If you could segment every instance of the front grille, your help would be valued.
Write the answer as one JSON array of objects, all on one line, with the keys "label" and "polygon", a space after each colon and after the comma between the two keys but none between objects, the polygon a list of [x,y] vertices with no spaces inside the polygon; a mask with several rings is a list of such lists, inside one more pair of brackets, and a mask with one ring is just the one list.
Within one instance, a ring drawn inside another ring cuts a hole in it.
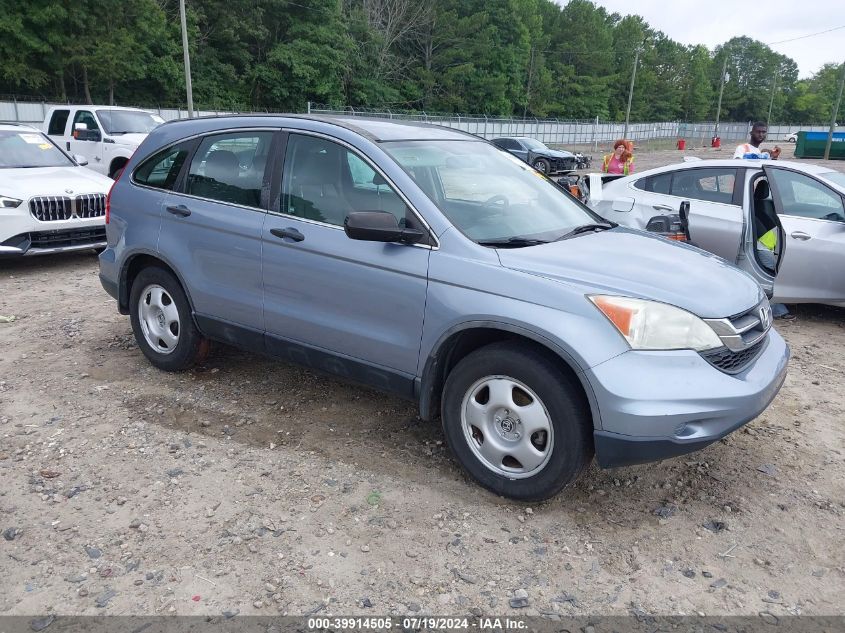
[{"label": "front grille", "polygon": [[81,194],[73,198],[65,196],[38,196],[31,199],[29,203],[31,215],[38,220],[43,222],[60,221],[75,219],[87,219],[105,216],[105,202],[106,196],[102,194]]},{"label": "front grille", "polygon": [[750,347],[738,352],[732,351],[726,348],[720,348],[714,351],[702,353],[702,356],[710,363],[725,373],[732,374],[740,373],[756,358],[763,348],[765,341],[762,340]]},{"label": "front grille", "polygon": [[31,199],[29,204],[31,215],[40,221],[59,221],[71,219],[73,214],[72,205],[72,199],[68,197],[54,196],[39,196]]},{"label": "front grille", "polygon": [[106,242],[106,234],[105,227],[90,227],[92,228],[31,232],[30,234],[31,248],[40,249],[71,247],[91,245]]}]

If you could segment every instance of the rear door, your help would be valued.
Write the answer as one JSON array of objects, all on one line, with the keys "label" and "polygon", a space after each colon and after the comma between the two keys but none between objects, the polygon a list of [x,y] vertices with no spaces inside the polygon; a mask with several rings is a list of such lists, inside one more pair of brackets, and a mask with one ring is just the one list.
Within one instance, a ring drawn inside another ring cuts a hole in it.
[{"label": "rear door", "polygon": [[680,169],[639,179],[634,182],[635,197],[634,216],[642,230],[653,216],[678,214],[682,201],[690,201],[689,224],[690,238],[696,246],[722,257],[733,263],[737,261],[744,223],[742,204],[742,186],[738,177],[738,169],[733,167],[709,167],[703,168]]},{"label": "rear door", "polygon": [[360,241],[347,238],[342,223],[351,211],[378,210],[392,212],[403,225],[424,228],[391,183],[366,159],[350,147],[334,139],[291,132],[288,136],[281,175],[281,192],[267,216],[262,235],[263,247],[263,280],[268,350],[277,355],[409,395],[417,367],[425,304],[430,246]]},{"label": "rear door", "polygon": [[182,276],[187,286],[200,327],[212,336],[258,350],[263,349],[263,319],[260,251],[262,230],[269,191],[265,178],[267,157],[271,151],[275,131],[263,129],[245,129],[203,136],[198,142],[181,186],[165,198],[158,249]]},{"label": "rear door", "polygon": [[808,175],[792,170],[768,166],[764,168],[770,183],[777,213],[783,227],[785,252],[782,257],[774,285],[774,297],[781,302],[845,303],[845,206],[841,194]]}]

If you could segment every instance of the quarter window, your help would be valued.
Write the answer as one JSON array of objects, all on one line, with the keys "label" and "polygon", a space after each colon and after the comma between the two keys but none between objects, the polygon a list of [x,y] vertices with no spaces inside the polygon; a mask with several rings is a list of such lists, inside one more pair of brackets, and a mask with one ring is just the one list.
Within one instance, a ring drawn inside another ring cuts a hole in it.
[{"label": "quarter window", "polygon": [[252,207],[261,207],[261,193],[266,165],[273,133],[269,132],[244,132],[206,137],[201,143],[191,162],[185,189],[187,194],[233,204]]},{"label": "quarter window", "polygon": [[69,110],[57,110],[53,112],[48,128],[48,135],[59,136],[64,136],[67,121],[69,117]]},{"label": "quarter window", "polygon": [[845,221],[845,215],[842,198],[824,185],[811,178],[799,173],[777,169],[773,169],[771,173],[771,179],[775,182],[777,193],[780,198],[782,214],[787,215],[827,220]]},{"label": "quarter window", "polygon": [[355,211],[387,211],[394,215],[401,226],[405,226],[409,214],[406,206],[400,197],[374,169],[359,156],[336,143],[321,138],[291,134],[288,139],[282,185],[282,192],[279,211],[285,214],[335,225],[342,226],[348,214]]},{"label": "quarter window", "polygon": [[133,176],[136,183],[160,189],[172,190],[191,147],[186,143],[182,143],[159,152],[148,159],[138,167]]}]

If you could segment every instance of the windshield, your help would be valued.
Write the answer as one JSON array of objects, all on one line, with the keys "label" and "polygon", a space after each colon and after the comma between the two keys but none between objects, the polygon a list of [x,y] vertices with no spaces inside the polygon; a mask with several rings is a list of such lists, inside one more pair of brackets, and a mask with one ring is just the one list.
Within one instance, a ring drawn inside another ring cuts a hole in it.
[{"label": "windshield", "polygon": [[0,168],[18,168],[61,167],[72,166],[75,164],[45,136],[38,132],[0,130]]},{"label": "windshield", "polygon": [[824,172],[817,175],[824,179],[841,187],[845,187],[845,173],[834,171]]},{"label": "windshield", "polygon": [[576,227],[602,220],[525,163],[492,145],[478,141],[397,141],[382,143],[382,147],[394,158],[456,227],[474,241],[504,241],[515,239],[550,241],[562,237]]},{"label": "windshield", "polygon": [[523,144],[527,149],[532,150],[540,150],[538,151],[548,150],[547,146],[546,146],[541,142],[534,139],[526,138],[521,139]]},{"label": "windshield", "polygon": [[161,117],[142,111],[112,110],[106,110],[102,109],[96,111],[105,132],[110,135],[118,135],[130,133],[148,133],[164,121]]}]

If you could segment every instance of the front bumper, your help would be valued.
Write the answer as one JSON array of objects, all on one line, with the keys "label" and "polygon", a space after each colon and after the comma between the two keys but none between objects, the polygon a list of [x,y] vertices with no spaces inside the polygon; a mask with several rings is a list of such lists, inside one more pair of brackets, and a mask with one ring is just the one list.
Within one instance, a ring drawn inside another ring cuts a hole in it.
[{"label": "front bumper", "polygon": [[107,244],[104,226],[89,226],[50,230],[35,231],[16,235],[0,243],[0,257],[13,257],[51,254],[84,250],[105,248]]},{"label": "front bumper", "polygon": [[724,437],[761,414],[777,394],[785,379],[790,351],[784,339],[773,329],[765,336],[763,349],[755,361],[741,373],[731,375],[718,370],[694,351],[629,351],[594,367],[586,372],[597,399],[602,427],[594,431],[597,461],[605,468],[655,461],[696,451]]}]

